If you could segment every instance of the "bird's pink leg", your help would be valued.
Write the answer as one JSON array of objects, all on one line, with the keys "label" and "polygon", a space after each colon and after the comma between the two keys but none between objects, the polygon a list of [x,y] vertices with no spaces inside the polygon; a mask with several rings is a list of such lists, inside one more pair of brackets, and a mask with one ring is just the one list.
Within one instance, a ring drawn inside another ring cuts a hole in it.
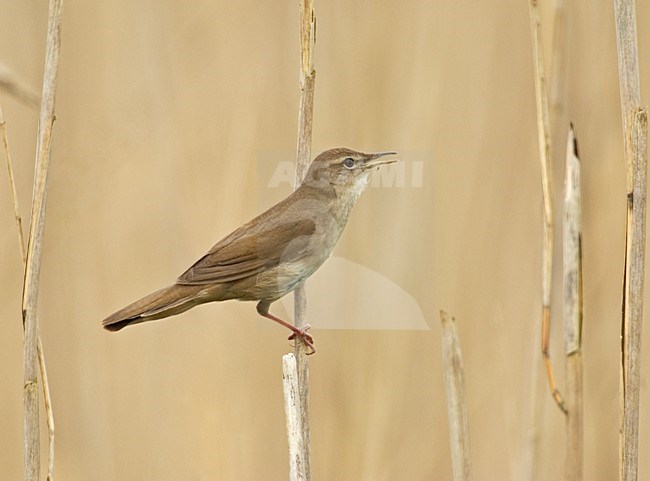
[{"label": "bird's pink leg", "polygon": [[310,325],[306,324],[304,328],[300,329],[293,325],[275,316],[268,311],[269,304],[265,303],[264,301],[260,301],[257,306],[257,310],[260,315],[277,323],[291,330],[293,334],[288,337],[289,341],[295,339],[298,337],[308,346],[311,352],[307,353],[310,355],[316,352],[313,337],[306,331],[310,329]]}]

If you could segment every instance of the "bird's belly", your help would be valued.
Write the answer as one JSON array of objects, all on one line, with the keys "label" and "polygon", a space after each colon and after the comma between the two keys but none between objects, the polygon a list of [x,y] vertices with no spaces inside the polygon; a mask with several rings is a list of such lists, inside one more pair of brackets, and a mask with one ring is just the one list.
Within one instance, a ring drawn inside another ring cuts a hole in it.
[{"label": "bird's belly", "polygon": [[327,255],[319,258],[311,259],[303,259],[286,262],[286,261],[275,267],[260,273],[253,277],[255,283],[248,289],[251,300],[270,299],[279,299],[296,288],[302,281],[306,279],[318,269],[326,259]]}]

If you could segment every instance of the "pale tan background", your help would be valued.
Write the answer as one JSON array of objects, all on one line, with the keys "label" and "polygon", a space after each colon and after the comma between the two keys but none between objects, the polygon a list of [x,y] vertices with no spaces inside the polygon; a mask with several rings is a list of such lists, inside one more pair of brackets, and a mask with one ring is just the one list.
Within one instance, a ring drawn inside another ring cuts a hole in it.
[{"label": "pale tan background", "polygon": [[[281,151],[291,160],[296,140],[298,47],[297,2],[116,0],[111,2],[70,0],[66,2],[40,303],[41,332],[47,355],[57,426],[56,479],[67,480],[285,480],[288,474],[281,385],[281,355],[289,350],[283,330],[257,317],[253,304],[226,303],[200,307],[177,318],[110,334],[100,329],[100,320],[121,306],[170,282],[213,243],[283,195],[260,187],[260,160]],[[401,287],[419,303],[431,331],[315,330],[319,351],[312,359],[312,449],[315,480],[451,480],[443,386],[438,309],[454,312],[463,341],[475,480],[521,480],[530,419],[540,307],[541,209],[528,8],[525,0],[495,2],[421,1],[337,1],[317,2],[318,29],[314,151],[341,145],[367,150],[397,149],[407,162],[410,153],[426,160],[422,187],[371,189],[361,198],[335,254],[374,270]],[[571,9],[568,119],[575,121],[584,164],[585,386],[586,480],[612,480],[617,476],[618,344],[624,229],[625,192],[612,3],[578,0]],[[22,360],[20,315],[21,267],[5,173],[0,174],[1,303],[0,480],[22,478]],[[0,59],[34,88],[40,88],[46,24],[46,1],[0,1]],[[10,136],[23,216],[28,219],[37,114],[0,91]],[[563,465],[564,419],[545,397],[545,428],[539,433],[543,447],[538,480],[559,479]],[[644,99],[650,91],[650,3],[639,2],[641,73]],[[643,376],[641,431],[641,480],[650,480],[650,432],[646,367]],[[560,325],[556,322],[552,338],[560,386],[563,382]],[[552,35],[552,2],[542,11],[548,52]],[[560,200],[562,159],[555,159],[555,183]]]}]

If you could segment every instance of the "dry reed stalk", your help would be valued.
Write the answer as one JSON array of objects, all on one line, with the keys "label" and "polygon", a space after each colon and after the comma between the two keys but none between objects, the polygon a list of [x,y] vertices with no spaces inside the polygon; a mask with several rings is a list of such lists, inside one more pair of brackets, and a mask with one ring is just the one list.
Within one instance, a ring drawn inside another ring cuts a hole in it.
[{"label": "dry reed stalk", "polygon": [[640,365],[643,305],[645,250],[645,224],[647,161],[647,110],[640,107],[640,90],[635,5],[634,0],[614,0],[619,77],[626,171],[627,203],[625,269],[623,283],[623,306],[621,336],[620,399],[619,479],[626,481],[636,481],[638,473],[638,439],[639,417]]},{"label": "dry reed stalk", "polygon": [[[54,419],[48,379],[43,347],[40,335],[37,338],[37,352],[40,374],[41,375],[43,395],[47,418],[48,438],[48,481],[53,481],[54,453]],[[26,267],[26,250],[17,194],[15,184],[6,128],[6,124],[0,105],[0,128],[2,131],[3,150],[8,172],[8,177],[12,199],[19,243],[20,252],[23,265],[23,271]]]},{"label": "dry reed stalk", "polygon": [[38,481],[40,476],[39,420],[37,386],[37,371],[38,329],[37,309],[45,214],[47,186],[47,177],[49,166],[51,142],[54,119],[54,110],[61,36],[62,0],[50,0],[49,7],[46,53],[41,106],[37,138],[36,159],[32,205],[23,290],[22,305],[24,328],[24,448],[25,467],[24,478],[27,481]]},{"label": "dry reed stalk", "polygon": [[635,112],[631,135],[632,139],[630,144],[634,160],[634,178],[632,192],[628,192],[625,275],[624,280],[624,299],[622,333],[621,392],[620,458],[621,466],[621,479],[627,481],[637,480],[638,458],[638,437],[639,413],[641,344],[643,309],[646,216],[645,211],[647,186],[646,182],[647,168],[647,109],[640,109]]},{"label": "dry reed stalk", "polygon": [[567,139],[564,203],[563,253],[564,301],[564,338],[566,378],[566,399],[568,411],[566,419],[567,439],[564,480],[569,481],[581,481],[583,477],[583,398],[582,349],[582,325],[583,313],[581,215],[581,166],[575,134],[571,126]]},{"label": "dry reed stalk", "polygon": [[[563,143],[561,137],[568,122],[566,118],[566,100],[568,55],[567,28],[569,18],[567,0],[556,0],[554,7],[553,34],[551,57],[549,103],[551,142],[552,151],[551,159],[560,157]],[[523,481],[534,481],[542,478],[542,440],[546,429],[545,418],[545,402],[546,381],[541,379],[542,375],[538,361],[537,354],[533,361],[533,371],[531,377],[531,398],[532,413],[524,447]],[[535,342],[541,342],[541,330],[537,335]],[[546,361],[542,359],[542,364],[546,365]]]},{"label": "dry reed stalk", "polygon": [[290,470],[290,481],[303,481],[307,479],[306,467],[307,462],[304,457],[307,452],[304,446],[304,439],[302,433],[302,419],[300,394],[296,358],[292,352],[283,356],[282,360],[283,366],[283,387],[285,406],[285,414],[289,448]]},{"label": "dry reed stalk", "polygon": [[[296,175],[294,185],[294,190],[298,188],[302,182],[310,164],[313,120],[313,107],[315,76],[313,52],[314,53],[316,21],[313,6],[313,0],[299,0],[300,37],[300,50],[301,54],[300,69],[300,88],[301,92],[299,108]],[[295,354],[297,362],[298,384],[301,407],[300,411],[301,419],[301,431],[303,439],[301,445],[304,451],[302,457],[304,464],[304,475],[301,479],[311,481],[310,440],[309,417],[309,382],[308,347],[298,336],[295,343]],[[304,282],[294,292],[294,322],[297,327],[303,329],[306,325],[306,294]]]},{"label": "dry reed stalk", "polygon": [[452,460],[453,481],[468,481],[472,480],[471,469],[471,456],[469,430],[464,388],[464,375],[460,342],[457,332],[454,318],[441,309],[440,314],[443,333],[443,366],[444,372],[450,435],[450,444]]},{"label": "dry reed stalk", "polygon": [[542,353],[545,364],[550,391],[556,403],[561,410],[566,414],[566,406],[562,396],[556,384],[549,353],[549,341],[550,337],[553,249],[554,226],[553,211],[553,198],[552,175],[549,140],[549,123],[548,102],[542,42],[541,24],[536,0],[529,0],[529,9],[531,24],[533,51],[536,103],[539,146],[540,153],[544,224],[543,225],[543,259],[542,300]]}]

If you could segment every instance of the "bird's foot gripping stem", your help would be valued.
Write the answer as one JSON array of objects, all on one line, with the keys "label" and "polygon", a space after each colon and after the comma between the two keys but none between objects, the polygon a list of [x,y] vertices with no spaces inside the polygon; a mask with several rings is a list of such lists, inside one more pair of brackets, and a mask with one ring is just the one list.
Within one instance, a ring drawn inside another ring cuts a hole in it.
[{"label": "bird's foot gripping stem", "polygon": [[300,338],[310,350],[307,354],[308,355],[314,354],[316,351],[314,345],[314,340],[312,336],[306,332],[312,327],[308,324],[305,324],[303,328],[300,329],[294,326],[291,326],[293,333],[288,338],[289,340],[293,340],[297,338]]},{"label": "bird's foot gripping stem", "polygon": [[307,324],[301,329],[271,314],[268,310],[270,303],[261,300],[257,305],[257,310],[260,315],[277,323],[287,328],[293,332],[288,338],[290,340],[300,339],[307,346],[310,351],[306,353],[309,355],[313,354],[317,351],[314,346],[314,338],[307,332],[310,328],[310,324]]}]

